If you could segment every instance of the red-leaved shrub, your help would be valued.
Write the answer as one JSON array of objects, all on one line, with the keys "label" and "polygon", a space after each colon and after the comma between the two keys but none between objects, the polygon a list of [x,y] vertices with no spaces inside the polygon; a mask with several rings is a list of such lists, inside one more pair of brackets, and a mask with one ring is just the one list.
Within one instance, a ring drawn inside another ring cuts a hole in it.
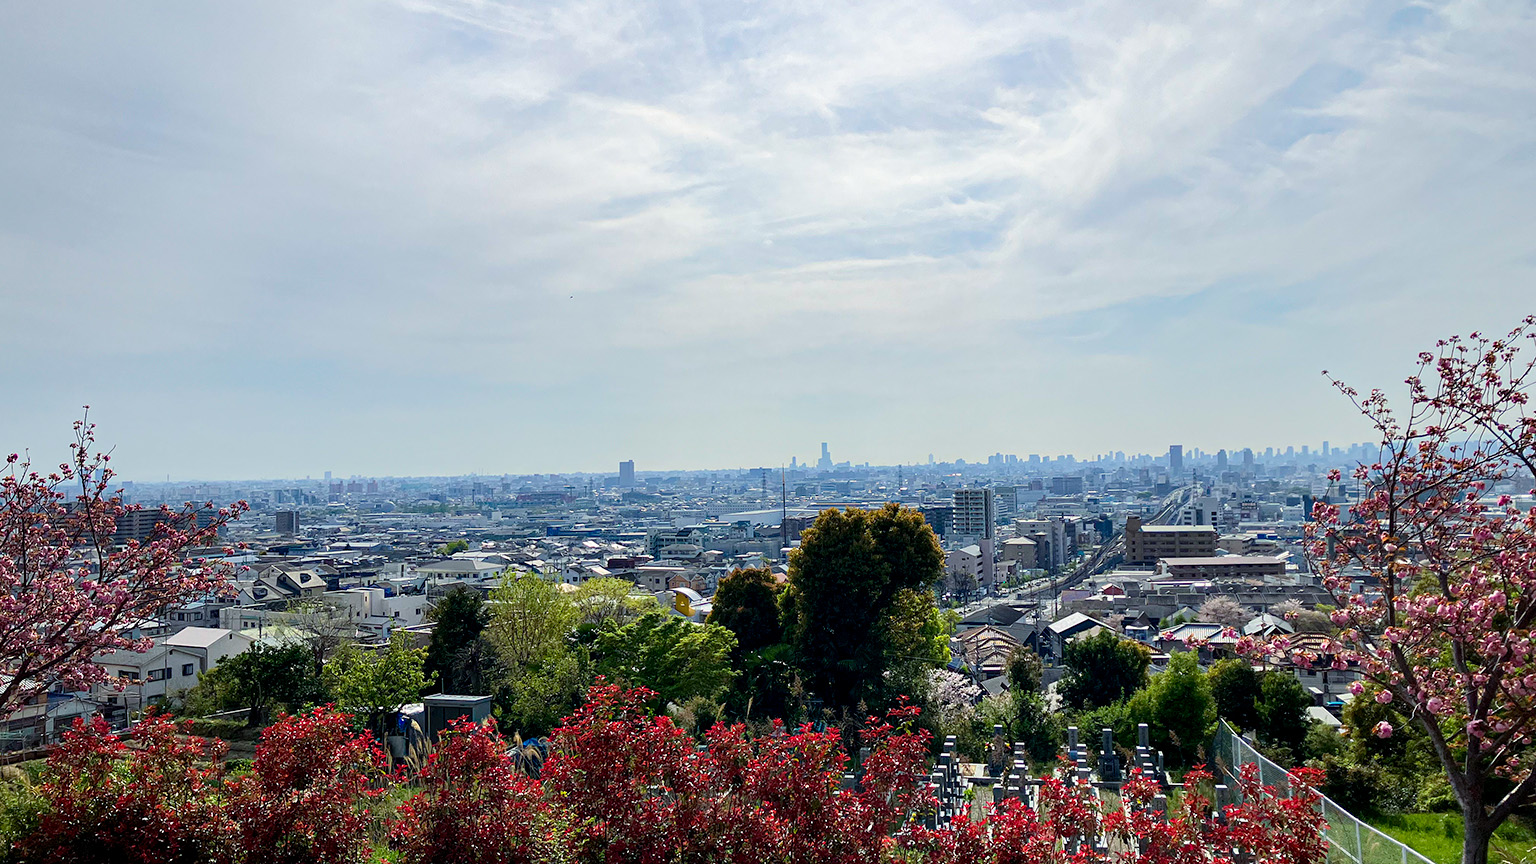
[{"label": "red-leaved shrub", "polygon": [[229,789],[229,810],[238,826],[240,845],[246,864],[346,864],[363,861],[371,850],[369,801],[378,795],[385,776],[385,756],[368,733],[355,732],[349,716],[324,707],[299,716],[285,716],[264,731],[249,775],[234,780]]},{"label": "red-leaved shrub", "polygon": [[400,807],[398,818],[390,832],[391,843],[405,864],[435,864],[442,861],[458,864],[539,864],[559,861],[571,837],[569,821],[545,799],[538,782],[518,772],[507,752],[507,745],[490,724],[478,725],[459,719],[443,734],[420,778],[424,789]]},{"label": "red-leaved shrub", "polygon": [[162,715],[150,714],[132,729],[131,745],[117,738],[100,717],[88,724],[78,720],[45,764],[41,794],[49,808],[21,851],[24,860],[43,862],[139,862],[157,864],[230,861],[234,853],[232,824],[216,796],[221,782],[220,760],[227,745],[198,738],[177,739],[183,728]]}]

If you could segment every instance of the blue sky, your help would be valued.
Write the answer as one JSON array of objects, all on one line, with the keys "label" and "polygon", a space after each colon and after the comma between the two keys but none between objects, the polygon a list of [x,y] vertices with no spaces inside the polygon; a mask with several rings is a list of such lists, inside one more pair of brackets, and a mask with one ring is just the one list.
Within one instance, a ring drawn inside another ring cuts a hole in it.
[{"label": "blue sky", "polygon": [[192,478],[606,470],[625,457],[646,468],[755,466],[814,456],[825,439],[839,459],[888,463],[1004,452],[1078,453],[1358,440],[1366,433],[1318,374],[1324,367],[1366,386],[1402,380],[1416,351],[1453,332],[1506,327],[1536,307],[1536,11],[1531,2],[1374,3],[672,3],[311,2],[9,4],[0,10],[0,256],[6,337],[0,344],[0,448],[52,454],[86,402],[126,476]]}]

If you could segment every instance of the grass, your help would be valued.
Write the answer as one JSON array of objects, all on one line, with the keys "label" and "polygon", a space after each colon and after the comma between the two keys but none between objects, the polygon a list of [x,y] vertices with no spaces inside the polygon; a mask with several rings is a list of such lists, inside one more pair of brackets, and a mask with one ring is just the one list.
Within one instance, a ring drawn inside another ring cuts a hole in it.
[{"label": "grass", "polygon": [[[1462,829],[1460,815],[1455,813],[1439,814],[1432,813],[1382,816],[1369,821],[1372,826],[1408,846],[1438,864],[1458,864],[1461,855]],[[1489,864],[1536,864],[1536,828],[1528,821],[1510,820],[1498,830],[1490,849]]]}]

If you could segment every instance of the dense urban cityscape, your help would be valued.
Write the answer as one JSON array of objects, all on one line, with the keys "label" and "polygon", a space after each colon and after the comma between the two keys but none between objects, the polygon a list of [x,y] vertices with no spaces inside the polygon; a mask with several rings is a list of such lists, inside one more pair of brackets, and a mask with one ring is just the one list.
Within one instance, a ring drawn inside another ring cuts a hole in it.
[{"label": "dense urban cityscape", "polygon": [[1536,4],[1529,0],[1290,0],[1286,3],[951,0],[746,3],[717,0],[269,0],[254,4],[0,3],[0,693],[0,864],[1536,864],[1536,197]]}]

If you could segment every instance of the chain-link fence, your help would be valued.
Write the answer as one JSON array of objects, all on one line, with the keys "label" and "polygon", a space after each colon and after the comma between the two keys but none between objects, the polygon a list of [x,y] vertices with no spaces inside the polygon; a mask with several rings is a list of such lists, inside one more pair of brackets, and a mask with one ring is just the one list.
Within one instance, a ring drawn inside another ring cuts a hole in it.
[{"label": "chain-link fence", "polygon": [[[1326,796],[1321,796],[1321,811],[1329,826],[1326,835],[1329,845],[1329,861],[1339,864],[1435,864],[1424,856],[1356,818]],[[1288,795],[1290,788],[1288,772],[1261,754],[1223,721],[1219,724],[1214,743],[1214,754],[1218,770],[1225,780],[1233,800],[1217,802],[1221,804],[1234,803],[1242,796],[1237,780],[1240,769],[1247,764],[1257,764],[1263,784],[1274,787],[1281,795]]]}]

